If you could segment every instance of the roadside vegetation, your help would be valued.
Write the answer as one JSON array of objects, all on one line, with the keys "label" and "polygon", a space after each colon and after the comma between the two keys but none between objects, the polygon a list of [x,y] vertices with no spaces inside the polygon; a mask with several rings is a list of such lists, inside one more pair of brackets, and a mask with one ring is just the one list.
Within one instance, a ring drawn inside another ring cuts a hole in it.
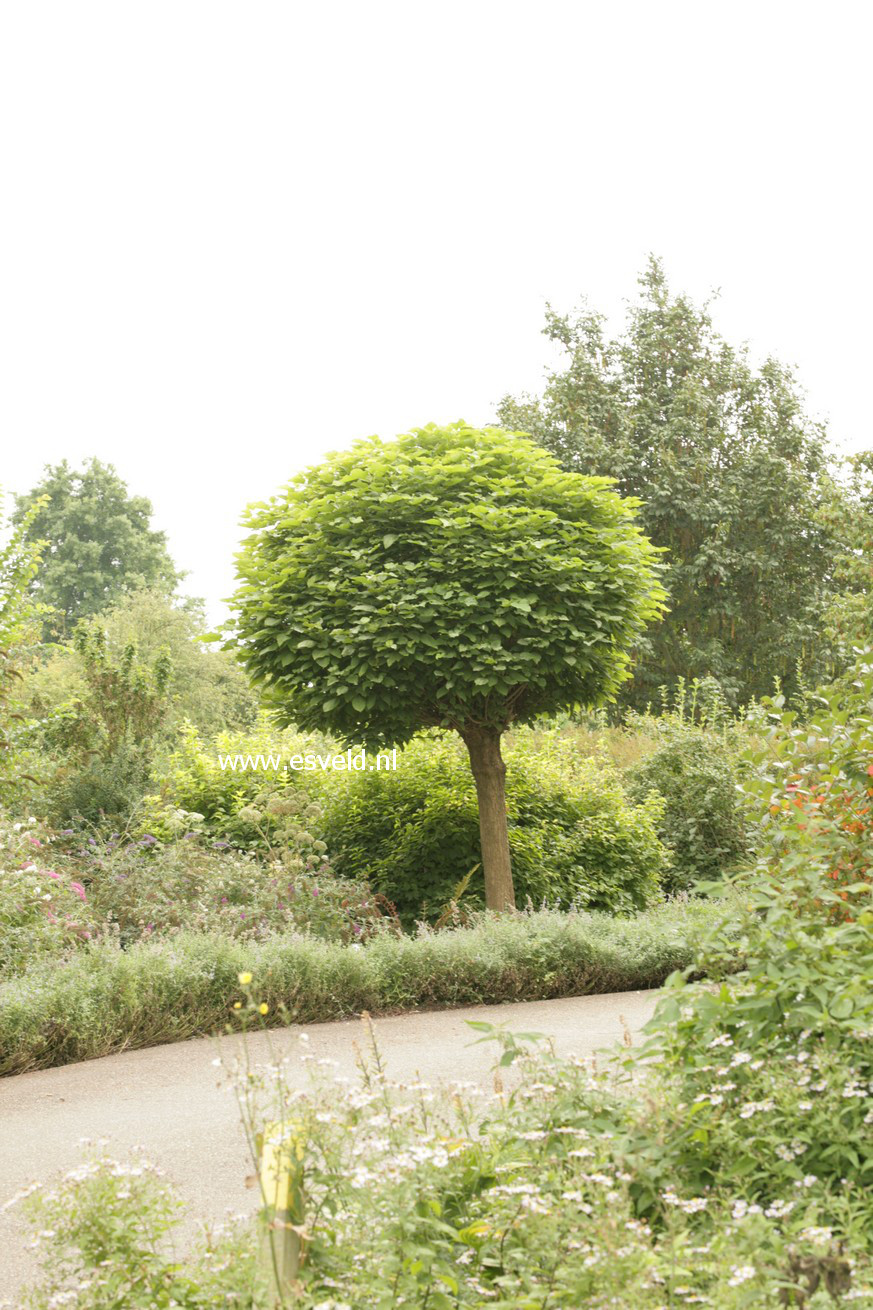
[{"label": "roadside vegetation", "polygon": [[[668,977],[644,1046],[618,1048],[612,1063],[557,1059],[535,1039],[473,1024],[500,1047],[493,1091],[459,1084],[443,1090],[390,1081],[372,1044],[357,1085],[317,1067],[309,1091],[294,1090],[280,1068],[232,1070],[253,1142],[266,1120],[287,1137],[295,1261],[292,1278],[262,1256],[270,1242],[288,1243],[284,1224],[272,1228],[267,1194],[259,1220],[235,1223],[179,1262],[165,1241],[177,1217],[172,1193],[148,1162],[93,1157],[50,1188],[24,1199],[38,1231],[45,1278],[27,1302],[44,1310],[67,1304],[90,1310],[111,1304],[262,1307],[280,1304],[334,1310],[353,1306],[532,1307],[709,1305],[720,1309],[873,1305],[871,1173],[873,911],[870,906],[873,665],[865,666],[849,699],[821,704],[808,725],[765,705],[745,793],[758,816],[758,853],[753,865],[729,878],[730,893],[700,937],[693,962]],[[270,989],[269,967],[254,957],[237,981],[243,1023],[259,1023]],[[518,920],[481,927],[491,941]],[[434,948],[451,951],[453,935],[434,935]]]}]

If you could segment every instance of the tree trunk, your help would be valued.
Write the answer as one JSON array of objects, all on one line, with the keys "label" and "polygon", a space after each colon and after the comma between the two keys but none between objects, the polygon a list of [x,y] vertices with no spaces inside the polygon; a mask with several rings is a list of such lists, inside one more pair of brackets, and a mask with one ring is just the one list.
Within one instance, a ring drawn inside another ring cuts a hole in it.
[{"label": "tree trunk", "polygon": [[467,746],[477,790],[482,858],[487,909],[500,911],[515,908],[515,903],[510,856],[505,794],[505,778],[506,768],[500,752],[500,733],[495,729],[476,726],[465,727],[461,734]]}]

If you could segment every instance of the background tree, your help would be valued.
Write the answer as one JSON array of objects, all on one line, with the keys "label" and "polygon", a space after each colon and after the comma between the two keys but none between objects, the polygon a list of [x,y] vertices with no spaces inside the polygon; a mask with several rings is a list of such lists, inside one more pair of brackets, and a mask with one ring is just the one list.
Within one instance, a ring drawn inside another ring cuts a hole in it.
[{"label": "background tree", "polygon": [[626,647],[661,608],[654,550],[635,524],[632,504],[621,500],[606,481],[561,471],[553,457],[517,434],[458,423],[442,428],[431,425],[387,443],[371,437],[295,479],[280,496],[250,510],[251,533],[239,558],[238,637],[242,658],[282,720],[308,728],[327,728],[345,741],[377,746],[408,741],[420,728],[455,728],[467,746],[477,789],[486,904],[496,910],[514,904],[500,739],[507,726],[580,704],[591,705],[613,696],[627,673]]},{"label": "background tree", "polygon": [[[140,662],[151,665],[165,649],[171,661],[167,708],[160,725],[161,736],[171,740],[186,719],[205,735],[252,726],[258,710],[257,698],[241,666],[230,653],[205,644],[199,639],[207,630],[201,601],[171,599],[162,589],[142,589],[125,594],[96,619],[90,621],[90,626],[104,634],[108,656],[115,661],[129,644],[135,644]],[[26,673],[23,692],[31,717],[44,721],[60,706],[86,696],[86,677],[82,656],[75,641],[54,645],[48,658],[32,666]]]},{"label": "background tree", "polygon": [[671,602],[668,617],[639,644],[634,679],[624,695],[638,706],[655,697],[659,686],[712,673],[734,702],[771,691],[777,675],[791,691],[800,659],[814,675],[824,652],[819,637],[823,609],[833,582],[829,559],[833,540],[818,511],[828,495],[824,429],[807,417],[791,373],[771,359],[755,370],[745,349],[733,350],[714,330],[707,310],[669,292],[660,262],[652,258],[640,279],[641,293],[621,337],[608,339],[602,317],[586,308],[564,317],[549,309],[544,334],[562,350],[563,363],[550,373],[541,399],[506,397],[497,409],[500,423],[528,432],[557,457],[565,469],[614,477],[620,493],[642,498],[641,522],[654,543],[667,549],[665,582]]},{"label": "background tree", "polygon": [[857,650],[873,647],[873,451],[864,451],[844,459],[820,511],[820,522],[836,544],[832,562],[834,589],[824,614],[822,632],[831,645],[831,673],[850,671],[857,658]]},{"label": "background tree", "polygon": [[46,636],[69,635],[79,620],[98,614],[125,592],[144,586],[160,587],[171,593],[180,578],[167,551],[165,535],[150,528],[152,505],[145,497],[131,496],[113,467],[93,458],[78,472],[66,462],[47,468],[39,485],[30,492],[18,497],[13,522],[26,526],[27,539],[47,542],[41,569],[32,585],[37,596],[52,612]]},{"label": "background tree", "polygon": [[39,566],[43,543],[30,538],[32,523],[41,506],[37,501],[19,525],[6,529],[5,512],[0,520],[0,791],[5,790],[14,780],[13,758],[15,746],[14,725],[23,720],[20,688],[23,681],[21,666],[24,652],[37,640],[41,613],[29,591]]}]

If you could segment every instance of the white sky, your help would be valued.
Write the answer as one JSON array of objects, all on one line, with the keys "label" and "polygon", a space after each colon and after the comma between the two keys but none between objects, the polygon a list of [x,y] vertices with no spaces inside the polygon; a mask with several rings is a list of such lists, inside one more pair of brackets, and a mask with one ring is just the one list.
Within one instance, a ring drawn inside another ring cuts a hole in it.
[{"label": "white sky", "polygon": [[503,392],[539,389],[549,350],[540,333],[546,299],[566,310],[583,296],[618,319],[649,249],[663,255],[673,285],[701,298],[714,286],[723,289],[715,323],[729,338],[796,364],[812,405],[847,451],[868,446],[870,330],[870,21],[861,5],[776,3],[491,3],[230,3],[226,0],[7,1],[0,8],[0,360],[0,483],[17,492],[33,486],[46,462],[95,456],[114,463],[133,491],[149,497],[191,594],[206,595],[214,619],[231,589],[240,512],[323,454],[374,431],[386,436],[431,420],[489,421]]}]

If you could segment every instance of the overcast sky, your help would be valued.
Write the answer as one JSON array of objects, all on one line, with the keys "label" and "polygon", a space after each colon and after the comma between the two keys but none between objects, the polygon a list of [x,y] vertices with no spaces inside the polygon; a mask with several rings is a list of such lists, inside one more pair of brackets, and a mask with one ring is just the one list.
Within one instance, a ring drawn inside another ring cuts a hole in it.
[{"label": "overcast sky", "polygon": [[178,0],[20,1],[0,8],[0,218],[1,482],[12,491],[28,490],[46,462],[95,456],[114,464],[134,492],[149,496],[191,594],[206,596],[214,619],[231,589],[241,511],[327,452],[374,431],[386,436],[432,420],[490,421],[502,393],[539,388],[549,355],[540,332],[546,300],[565,310],[585,296],[617,322],[649,250],[662,254],[672,284],[700,298],[721,287],[715,323],[729,338],[796,364],[811,406],[847,451],[873,444],[869,425],[870,313],[870,24],[861,5],[627,3],[316,3]]}]

